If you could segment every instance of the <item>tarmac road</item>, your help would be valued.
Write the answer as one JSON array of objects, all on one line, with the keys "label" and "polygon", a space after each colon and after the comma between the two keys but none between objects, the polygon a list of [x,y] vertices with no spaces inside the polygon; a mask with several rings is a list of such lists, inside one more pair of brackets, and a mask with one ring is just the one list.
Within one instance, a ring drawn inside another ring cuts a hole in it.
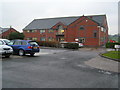
[{"label": "tarmac road", "polygon": [[98,50],[84,50],[82,49],[77,51],[62,49],[41,49],[41,52],[33,57],[31,57],[28,55],[23,57],[14,55],[9,58],[4,58],[2,62],[2,71],[3,69],[2,76],[2,84],[3,88],[118,88],[118,74],[116,73],[100,70],[86,65],[85,64],[84,62],[89,60],[93,58],[98,56],[99,52]]}]

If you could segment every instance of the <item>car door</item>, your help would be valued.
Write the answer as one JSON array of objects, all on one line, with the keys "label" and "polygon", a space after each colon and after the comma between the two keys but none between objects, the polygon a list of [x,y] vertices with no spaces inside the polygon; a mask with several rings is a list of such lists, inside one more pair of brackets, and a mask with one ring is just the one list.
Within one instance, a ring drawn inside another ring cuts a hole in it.
[{"label": "car door", "polygon": [[15,53],[16,51],[16,54],[21,46],[21,41],[16,41],[12,44],[14,45],[11,45]]}]

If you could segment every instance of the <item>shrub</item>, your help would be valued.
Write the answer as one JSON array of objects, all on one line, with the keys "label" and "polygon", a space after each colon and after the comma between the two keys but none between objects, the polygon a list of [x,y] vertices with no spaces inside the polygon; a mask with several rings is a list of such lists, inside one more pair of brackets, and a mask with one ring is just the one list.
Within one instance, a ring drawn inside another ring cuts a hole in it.
[{"label": "shrub", "polygon": [[24,34],[22,33],[16,32],[12,32],[11,34],[10,32],[9,38],[10,40],[17,39],[24,39]]},{"label": "shrub", "polygon": [[53,41],[37,41],[37,42],[40,46],[53,47],[59,47],[59,42]]},{"label": "shrub", "polygon": [[66,43],[64,47],[70,49],[78,49],[79,47],[78,43]]},{"label": "shrub", "polygon": [[106,43],[106,48],[114,48],[115,45],[120,45],[120,43],[115,43],[110,42]]}]

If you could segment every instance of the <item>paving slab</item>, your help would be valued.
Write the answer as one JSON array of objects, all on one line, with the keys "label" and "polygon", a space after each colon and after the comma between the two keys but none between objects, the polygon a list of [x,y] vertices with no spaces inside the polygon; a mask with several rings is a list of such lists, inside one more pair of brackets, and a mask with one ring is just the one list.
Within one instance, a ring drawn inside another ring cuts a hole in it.
[{"label": "paving slab", "polygon": [[91,59],[85,62],[86,65],[99,69],[108,71],[120,73],[120,71],[118,67],[119,66],[119,62],[105,58],[101,57],[102,56],[98,56],[96,57]]}]

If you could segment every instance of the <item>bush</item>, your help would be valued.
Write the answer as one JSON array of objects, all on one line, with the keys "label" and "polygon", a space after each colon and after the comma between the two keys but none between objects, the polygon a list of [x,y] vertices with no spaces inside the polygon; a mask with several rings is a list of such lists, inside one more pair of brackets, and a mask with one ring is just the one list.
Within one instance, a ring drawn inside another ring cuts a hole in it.
[{"label": "bush", "polygon": [[79,47],[78,43],[66,43],[64,47],[70,49],[78,49]]},{"label": "bush", "polygon": [[59,42],[53,41],[37,41],[37,42],[40,46],[53,47],[59,47]]},{"label": "bush", "polygon": [[16,32],[12,32],[11,34],[10,32],[9,38],[10,40],[17,39],[24,39],[24,34],[22,33]]},{"label": "bush", "polygon": [[120,43],[115,43],[110,42],[106,43],[106,48],[114,48],[115,45],[120,45]]}]

